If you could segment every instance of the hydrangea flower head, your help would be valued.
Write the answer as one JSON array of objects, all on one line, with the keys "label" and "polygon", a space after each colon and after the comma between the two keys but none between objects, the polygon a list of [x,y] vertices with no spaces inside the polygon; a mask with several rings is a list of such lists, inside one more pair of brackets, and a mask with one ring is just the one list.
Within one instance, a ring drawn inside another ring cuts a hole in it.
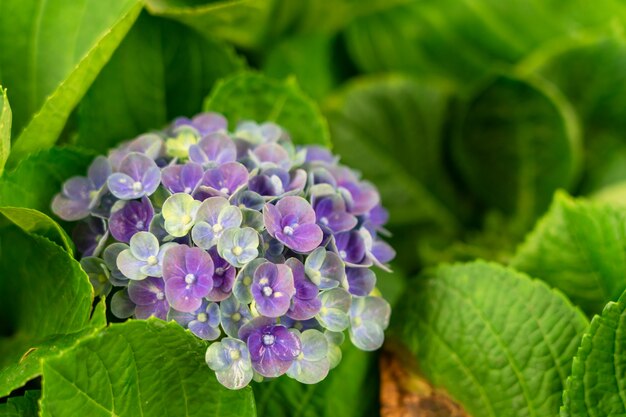
[{"label": "hydrangea flower head", "polygon": [[342,360],[341,346],[347,336],[361,350],[376,350],[382,345],[390,314],[389,304],[376,293],[376,268],[387,269],[396,252],[380,237],[388,234],[384,227],[388,217],[375,187],[339,161],[328,149],[318,146],[295,146],[286,130],[272,122],[243,121],[229,129],[228,121],[218,113],[203,113],[191,118],[180,117],[162,131],[144,134],[93,160],[86,177],[71,177],[52,201],[52,210],[63,220],[80,221],[72,236],[82,256],[81,264],[98,295],[111,295],[111,312],[120,319],[153,317],[176,322],[196,337],[209,342],[205,360],[223,386],[237,390],[264,378],[288,377],[309,385],[321,381]]}]

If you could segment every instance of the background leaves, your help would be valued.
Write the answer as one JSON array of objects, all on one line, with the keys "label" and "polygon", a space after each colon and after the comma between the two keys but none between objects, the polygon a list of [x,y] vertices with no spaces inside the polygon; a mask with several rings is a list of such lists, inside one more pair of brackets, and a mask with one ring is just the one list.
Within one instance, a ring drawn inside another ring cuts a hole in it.
[{"label": "background leaves", "polygon": [[0,82],[12,91],[14,145],[11,160],[13,164],[30,152],[51,147],[61,132],[68,116],[123,38],[142,8],[140,0],[116,0],[105,2],[94,0],[82,0],[71,2],[60,0],[26,0],[21,2],[6,1],[0,2],[0,48],[3,52],[0,58]]},{"label": "background leaves", "polygon": [[416,355],[421,371],[437,387],[443,387],[473,416],[542,416],[553,415],[558,411],[561,395],[577,345],[587,324],[585,317],[560,294],[539,281],[534,281],[525,275],[499,265],[479,262],[441,266],[426,277],[421,286],[416,287],[405,299],[403,311],[396,310],[395,319],[403,329],[404,341]]},{"label": "background leaves", "polygon": [[91,416],[130,415],[166,415],[223,417],[232,416],[255,416],[255,406],[251,387],[236,392],[229,390],[219,384],[214,374],[204,363],[204,355],[208,345],[175,323],[165,323],[157,319],[145,321],[139,320],[113,325],[96,335],[85,339],[73,348],[46,362],[43,367],[44,392],[41,401],[42,416],[74,416],[78,413],[86,413]]}]

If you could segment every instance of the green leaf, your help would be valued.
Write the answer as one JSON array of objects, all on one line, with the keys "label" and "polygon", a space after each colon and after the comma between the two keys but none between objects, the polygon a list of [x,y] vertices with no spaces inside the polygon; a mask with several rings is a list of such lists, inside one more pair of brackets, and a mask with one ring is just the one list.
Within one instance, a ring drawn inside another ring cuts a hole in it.
[{"label": "green leaf", "polygon": [[336,151],[346,164],[363,172],[364,178],[375,183],[381,192],[383,203],[390,212],[390,221],[394,223],[431,222],[447,227],[454,226],[455,218],[448,207],[455,207],[453,191],[443,165],[442,131],[448,103],[448,93],[436,85],[426,85],[410,78],[395,76],[362,78],[352,82],[342,91],[328,100],[325,107]]},{"label": "green leaf", "polygon": [[87,93],[79,108],[79,132],[78,145],[104,153],[119,142],[145,132],[162,127],[178,116],[192,116],[200,111],[203,100],[217,79],[242,69],[245,65],[232,48],[217,41],[206,39],[180,24],[142,14]]},{"label": "green leaf", "polygon": [[472,415],[488,417],[551,416],[557,413],[561,400],[561,393],[566,381],[577,346],[588,321],[561,293],[551,289],[543,282],[531,279],[526,275],[496,264],[478,261],[465,264],[443,265],[427,276],[404,297],[404,308],[395,310],[396,324],[403,329],[403,339],[417,356],[421,372],[437,387],[442,387]]},{"label": "green leaf", "polygon": [[59,148],[55,147],[30,156],[23,160],[13,171],[7,172],[0,178],[0,206],[26,207],[38,210],[48,215],[52,215],[50,208],[53,196],[61,191],[62,183],[69,178],[76,175],[85,176],[93,155],[74,148]]},{"label": "green leaf", "polygon": [[0,214],[4,215],[9,220],[14,224],[19,227],[27,233],[36,234],[46,238],[56,243],[63,248],[73,257],[74,244],[65,231],[56,222],[46,215],[36,210],[20,207],[0,207]]},{"label": "green leaf", "polygon": [[12,91],[14,145],[9,161],[13,166],[28,153],[51,147],[61,132],[68,116],[130,28],[142,8],[142,0],[114,0],[103,2],[99,0],[80,0],[69,2],[62,0],[25,0],[19,2],[3,1],[0,6],[0,82]]},{"label": "green leaf", "polygon": [[452,156],[464,181],[473,193],[486,205],[498,209],[517,220],[522,230],[531,225],[535,218],[546,210],[556,189],[570,187],[577,178],[580,168],[581,148],[578,122],[575,114],[565,99],[547,83],[536,80],[528,82],[500,76],[471,100],[461,117],[457,134],[452,138]]},{"label": "green leaf", "polygon": [[608,205],[573,199],[563,193],[557,193],[553,204],[519,248],[511,262],[512,266],[534,277],[540,278],[562,291],[589,314],[600,312],[606,302],[616,300],[626,288],[626,210]]},{"label": "green leaf", "polygon": [[342,345],[343,355],[342,361],[336,368],[332,369],[327,377],[321,383],[310,385],[302,384],[292,379],[284,377],[254,385],[258,413],[258,417],[332,417],[336,416],[347,417],[362,417],[366,410],[378,408],[377,400],[378,394],[376,381],[379,376],[371,374],[375,371],[374,354],[361,351],[346,342]]},{"label": "green leaf", "polygon": [[346,29],[346,40],[349,52],[359,68],[366,72],[377,72],[393,70],[407,72],[421,76],[432,76],[445,78],[460,88],[471,87],[489,74],[510,68],[530,53],[545,45],[549,47],[577,39],[585,29],[598,27],[610,30],[606,22],[624,17],[624,6],[617,0],[600,0],[594,3],[547,0],[532,2],[503,2],[499,0],[451,0],[429,1],[407,0],[393,6],[355,19]]},{"label": "green leaf", "polygon": [[41,391],[29,390],[22,396],[9,398],[6,403],[0,405],[0,417],[37,417],[39,409],[38,403],[41,393]]},{"label": "green leaf", "polygon": [[5,164],[10,154],[11,142],[11,134],[12,114],[7,95],[7,90],[0,85],[0,175],[2,175]]},{"label": "green leaf", "polygon": [[77,346],[45,361],[43,365],[43,395],[41,401],[41,416],[74,416],[81,414],[92,416],[161,416],[165,415],[188,416],[255,416],[255,407],[252,389],[248,388],[238,391],[232,391],[221,386],[204,360],[207,344],[173,322],[166,323],[156,319],[149,319],[113,324],[99,333],[80,342]]},{"label": "green leaf", "polygon": [[285,78],[293,75],[301,85],[303,90],[312,97],[318,100],[323,98],[339,83],[340,69],[336,67],[337,57],[333,49],[336,38],[323,34],[316,34],[312,35],[303,35],[286,38],[269,51],[263,63],[263,71],[270,76],[277,78]]},{"label": "green leaf", "polygon": [[94,329],[89,320],[92,307],[93,290],[86,275],[75,260],[59,246],[40,236],[28,235],[13,226],[0,229],[0,277],[0,316],[4,318],[0,322],[0,397],[7,395],[41,373],[41,359],[70,345]]},{"label": "green leaf", "polygon": [[319,144],[330,147],[330,140],[327,123],[316,104],[301,91],[295,80],[290,78],[284,81],[268,78],[260,74],[248,72],[237,75],[217,83],[204,105],[205,111],[216,111],[224,114],[229,121],[236,123],[242,120],[253,120],[259,122],[272,121],[284,127],[289,133],[296,144]]},{"label": "green leaf", "polygon": [[[579,190],[583,193],[589,193],[607,185],[626,180],[626,142],[623,133],[626,128],[626,118],[624,112],[626,104],[626,42],[619,32],[614,36],[590,36],[583,37],[567,49],[543,58],[543,62],[535,63],[537,59],[529,58],[529,66],[535,66],[534,71],[538,72],[555,84],[571,102],[582,121],[585,146],[585,174]],[[582,83],[586,88],[579,88]]]},{"label": "green leaf", "polygon": [[562,417],[612,416],[624,415],[626,411],[626,387],[624,377],[626,373],[626,293],[623,293],[617,302],[609,302],[604,309],[601,316],[594,316],[590,326],[583,336],[581,344],[573,362],[571,375],[568,379],[563,398]]},{"label": "green leaf", "polygon": [[229,0],[223,1],[171,0],[146,0],[148,11],[153,14],[176,20],[189,26],[207,37],[217,37],[244,47],[249,48],[259,43],[262,38],[273,0]]}]

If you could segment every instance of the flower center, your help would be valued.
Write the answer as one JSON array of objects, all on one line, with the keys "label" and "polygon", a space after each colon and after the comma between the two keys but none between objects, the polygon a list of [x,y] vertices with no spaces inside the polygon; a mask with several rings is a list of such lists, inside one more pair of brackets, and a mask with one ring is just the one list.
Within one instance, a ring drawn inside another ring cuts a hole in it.
[{"label": "flower center", "polygon": [[239,246],[236,246],[232,249],[232,253],[236,256],[240,256],[242,254],[243,250],[244,249]]},{"label": "flower center", "polygon": [[140,220],[138,221],[137,221],[136,225],[136,229],[139,230],[143,230],[145,223],[144,225],[144,221]]},{"label": "flower center", "polygon": [[352,325],[356,327],[361,325],[362,323],[362,321],[360,317],[354,317],[352,321],[353,321]]},{"label": "flower center", "polygon": [[183,191],[188,194],[191,193],[192,190],[191,187],[185,187]]},{"label": "flower center", "polygon": [[207,321],[208,319],[207,314],[205,313],[201,313],[197,315],[197,319],[199,322],[203,322],[203,323]]},{"label": "flower center", "polygon": [[219,267],[215,269],[215,273],[216,275],[220,275],[220,276],[224,274],[225,270],[223,269],[225,268]]},{"label": "flower center", "polygon": [[236,360],[240,358],[240,352],[237,350],[231,350],[230,352],[230,356],[232,360]]},{"label": "flower center", "polygon": [[263,335],[263,344],[267,346],[269,345],[273,345],[275,341],[275,336],[270,334],[265,334],[267,335]]},{"label": "flower center", "polygon": [[342,259],[346,259],[347,255],[347,252],[345,250],[341,250],[340,249],[339,254]]},{"label": "flower center", "polygon": [[237,322],[241,320],[241,314],[239,312],[235,312],[237,313],[234,313],[231,317],[233,321]]},{"label": "flower center", "polygon": [[252,278],[250,276],[246,276],[243,278],[243,282],[245,286],[250,286],[251,282],[252,282]]},{"label": "flower center", "polygon": [[196,279],[195,275],[190,273],[185,276],[185,282],[188,284],[193,284],[196,280]]},{"label": "flower center", "polygon": [[156,256],[149,256],[147,260],[147,263],[150,265],[156,265],[158,262],[158,260]]},{"label": "flower center", "polygon": [[133,191],[137,192],[141,192],[143,190],[143,186],[141,182],[139,181],[135,181],[132,186]]},{"label": "flower center", "polygon": [[328,225],[329,222],[327,217],[323,217],[321,218],[320,218],[319,222],[324,225]]},{"label": "flower center", "polygon": [[283,233],[286,235],[290,236],[293,235],[294,232],[294,228],[290,226],[285,226],[283,229]]},{"label": "flower center", "polygon": [[162,301],[165,297],[165,295],[163,291],[160,291],[156,293],[156,296],[157,300]]},{"label": "flower center", "polygon": [[222,187],[220,190],[220,192],[224,194],[228,194],[229,193],[229,189],[226,187]]},{"label": "flower center", "polygon": [[223,231],[223,226],[220,224],[218,223],[212,226],[212,231],[215,233],[213,234],[217,234]]},{"label": "flower center", "polygon": [[273,290],[270,286],[266,286],[262,288],[262,292],[264,296],[268,297],[272,295],[273,294]]},{"label": "flower center", "polygon": [[186,214],[181,217],[181,220],[183,224],[187,224],[191,222],[192,220],[191,216],[187,214]]}]

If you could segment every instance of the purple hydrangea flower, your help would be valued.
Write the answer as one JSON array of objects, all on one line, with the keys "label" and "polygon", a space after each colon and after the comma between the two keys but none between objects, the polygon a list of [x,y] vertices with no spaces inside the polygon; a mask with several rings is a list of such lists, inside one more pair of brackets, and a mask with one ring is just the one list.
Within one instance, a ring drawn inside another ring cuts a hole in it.
[{"label": "purple hydrangea flower", "polygon": [[322,231],[315,222],[315,212],[309,203],[304,198],[293,196],[288,196],[278,201],[277,205],[267,204],[263,208],[264,222],[267,229],[268,233],[289,248],[297,252],[305,253],[309,252],[318,247],[322,240],[323,236]]},{"label": "purple hydrangea flower", "polygon": [[310,163],[311,162],[320,162],[326,164],[335,164],[337,159],[329,149],[320,146],[310,145],[303,148],[306,152],[306,157],[305,161]]},{"label": "purple hydrangea flower", "polygon": [[204,166],[217,166],[229,162],[235,162],[237,155],[237,150],[233,141],[226,135],[222,133],[214,133],[202,138],[197,144],[193,145],[189,148],[189,158],[191,161]]},{"label": "purple hydrangea flower", "polygon": [[135,312],[136,305],[130,300],[128,293],[127,288],[123,288],[122,290],[115,292],[111,298],[110,307],[111,305],[111,313],[116,317],[121,319],[125,319],[131,317]]},{"label": "purple hydrangea flower", "polygon": [[367,266],[371,265],[371,261],[366,256],[366,244],[362,234],[357,230],[352,230],[348,232],[343,232],[334,236],[334,245],[339,256],[347,265],[354,266]]},{"label": "purple hydrangea flower", "polygon": [[283,129],[279,126],[271,122],[267,122],[260,124],[253,121],[242,121],[237,126],[234,136],[237,138],[242,139],[254,144],[271,143],[287,138],[287,136]]},{"label": "purple hydrangea flower", "polygon": [[312,252],[305,260],[305,272],[311,281],[316,284],[319,288],[323,290],[335,288],[339,286],[347,286],[345,272],[345,267],[343,262],[338,255],[333,252],[327,251],[325,248],[321,247]]},{"label": "purple hydrangea flower", "polygon": [[241,328],[239,335],[241,339],[247,343],[253,368],[261,375],[265,377],[277,377],[287,372],[293,362],[301,352],[301,343],[299,338],[295,333],[291,332],[284,326],[276,323],[271,319],[260,317],[252,320]]},{"label": "purple hydrangea flower", "polygon": [[182,312],[194,312],[201,306],[203,298],[207,296],[213,287],[214,266],[210,254],[199,248],[192,248],[185,245],[179,245],[167,251],[163,260],[163,278],[165,282],[165,294],[172,308]]},{"label": "purple hydrangea flower", "polygon": [[174,120],[173,124],[174,128],[184,126],[188,126],[193,128],[202,136],[208,135],[217,132],[225,132],[227,128],[227,120],[221,114],[210,112],[202,113],[195,116],[191,119],[184,117],[180,117]]},{"label": "purple hydrangea flower", "polygon": [[287,372],[288,376],[302,383],[309,384],[314,384],[323,380],[328,374],[330,367],[330,363],[328,357],[329,348],[327,339],[320,331],[311,329],[305,331],[300,334],[301,346],[302,346],[301,353],[297,356]]},{"label": "purple hydrangea flower", "polygon": [[163,168],[161,175],[161,180],[164,187],[172,194],[181,193],[192,194],[196,189],[200,183],[204,175],[204,171],[201,165],[194,163],[188,163],[183,165],[171,165]]},{"label": "purple hydrangea flower", "polygon": [[233,194],[247,184],[249,174],[247,168],[243,165],[237,162],[229,162],[208,170],[204,174],[201,184],[194,195],[195,199],[203,200],[212,196],[218,196],[227,197]]},{"label": "purple hydrangea flower", "polygon": [[154,277],[149,277],[141,281],[130,281],[128,288],[128,295],[131,301],[136,305],[134,313],[136,318],[141,319],[146,319],[151,316],[166,320],[169,309],[169,305],[164,292],[164,284],[163,279]]},{"label": "purple hydrangea flower", "polygon": [[284,147],[277,143],[265,143],[258,146],[252,151],[250,152],[250,156],[257,166],[270,168],[275,167],[281,168],[284,170],[288,170],[291,168],[292,162],[289,154]]},{"label": "purple hydrangea flower", "polygon": [[153,160],[141,153],[133,152],[127,155],[120,163],[119,171],[109,176],[107,183],[112,194],[119,199],[128,200],[140,198],[144,196],[149,196],[156,191],[160,183],[161,177],[161,171]]},{"label": "purple hydrangea flower", "polygon": [[110,233],[106,228],[106,222],[102,219],[94,217],[90,217],[78,223],[72,232],[72,239],[74,242],[78,251],[85,257],[90,256],[98,256],[106,242]]},{"label": "purple hydrangea flower", "polygon": [[207,350],[205,359],[210,369],[216,372],[216,376],[219,382],[227,388],[235,390],[243,388],[249,384],[253,377],[252,365],[249,352],[246,344],[242,341],[227,336],[220,341],[211,344]]},{"label": "purple hydrangea flower", "polygon": [[162,268],[164,257],[168,250],[177,245],[173,243],[166,244],[160,247],[157,238],[149,232],[137,232],[130,240],[130,248],[119,253],[116,262],[118,268],[126,277],[132,280],[142,280],[149,276],[158,277],[162,277]]},{"label": "purple hydrangea flower", "polygon": [[113,243],[105,248],[103,252],[103,259],[107,267],[110,272],[109,279],[113,285],[118,286],[127,286],[130,280],[121,272],[117,266],[117,259],[120,253],[130,248],[128,245],[121,243]]},{"label": "purple hydrangea flower", "polygon": [[318,224],[329,229],[333,233],[347,232],[356,227],[358,221],[355,216],[347,212],[344,200],[340,196],[335,194],[336,195],[326,196],[315,200],[313,204]]},{"label": "purple hydrangea flower", "polygon": [[82,219],[88,216],[93,208],[97,205],[104,190],[107,179],[111,173],[111,167],[107,159],[102,156],[98,156],[92,163],[89,168],[87,177],[72,177],[64,183],[62,192],[55,196],[52,203],[52,211],[58,216],[64,220],[69,221],[74,221]]},{"label": "purple hydrangea flower", "polygon": [[155,134],[150,133],[141,135],[131,141],[122,144],[109,153],[108,159],[112,166],[114,171],[119,171],[123,160],[129,153],[139,153],[146,156],[152,160],[156,160],[163,153],[163,141],[161,137]]},{"label": "purple hydrangea flower", "polygon": [[221,333],[219,329],[220,319],[220,309],[218,304],[214,303],[210,303],[206,300],[203,300],[201,305],[194,313],[182,312],[172,309],[169,311],[168,320],[173,320],[182,326],[189,329],[196,336],[204,340],[214,340],[218,338]]},{"label": "purple hydrangea flower", "polygon": [[306,184],[307,175],[305,171],[301,169],[296,170],[291,173],[281,168],[270,168],[264,170],[257,175],[251,178],[248,185],[250,190],[262,196],[271,197],[282,196],[286,194],[296,194],[302,191]]},{"label": "purple hydrangea flower", "polygon": [[151,222],[154,215],[154,210],[150,200],[146,197],[142,197],[142,200],[122,201],[122,206],[111,214],[109,221],[109,226],[111,234],[117,241],[128,243],[134,234],[143,231],[148,231]]},{"label": "purple hydrangea flower", "polygon": [[243,267],[248,263],[258,257],[259,235],[254,229],[247,227],[243,228],[229,228],[224,231],[218,241],[217,247],[219,255],[226,260],[233,266],[239,268]]},{"label": "purple hydrangea flower", "polygon": [[289,310],[291,299],[295,293],[294,280],[291,269],[285,264],[275,264],[267,262],[260,265],[255,271],[251,288],[251,292],[256,304],[256,309],[262,316],[275,318],[284,315]]},{"label": "purple hydrangea flower", "polygon": [[238,228],[242,222],[242,215],[241,211],[238,207],[230,205],[228,201],[222,197],[212,197],[203,201],[200,205],[196,214],[196,223],[192,230],[192,238],[194,243],[205,250],[215,246],[225,230],[231,228]]},{"label": "purple hydrangea flower", "polygon": [[230,265],[227,261],[220,257],[215,246],[208,251],[213,261],[214,266],[213,283],[213,287],[206,298],[211,301],[221,301],[227,298],[231,295],[236,273],[236,269]]},{"label": "purple hydrangea flower", "polygon": [[380,202],[380,197],[375,187],[371,184],[367,182],[344,182],[338,181],[339,190],[346,199],[348,209],[352,214],[361,215],[368,212]]},{"label": "purple hydrangea flower", "polygon": [[350,328],[349,333],[352,343],[361,350],[370,351],[378,349],[382,346],[384,339],[384,330],[388,327],[391,310],[390,306],[383,298],[368,296],[354,299],[350,308]]},{"label": "purple hydrangea flower", "polygon": [[322,306],[316,318],[323,327],[331,331],[340,332],[346,329],[349,325],[349,318],[348,314],[351,304],[351,296],[347,291],[341,288],[336,288],[321,292],[319,296]]},{"label": "purple hydrangea flower", "polygon": [[226,334],[231,337],[237,338],[240,328],[252,319],[252,315],[248,305],[239,301],[234,295],[220,302],[221,312],[221,324]]},{"label": "purple hydrangea flower", "polygon": [[291,300],[291,304],[286,314],[289,317],[296,320],[306,320],[314,317],[321,310],[321,301],[318,297],[318,288],[314,283],[309,280],[305,274],[305,269],[303,264],[297,258],[290,258],[284,263],[290,268],[292,272],[294,283],[295,293]]},{"label": "purple hydrangea flower", "polygon": [[348,267],[346,270],[346,274],[349,287],[349,291],[352,295],[359,296],[366,296],[371,293],[375,286],[376,282],[376,276],[373,271],[367,268],[354,268]]},{"label": "purple hydrangea flower", "polygon": [[233,289],[233,293],[240,302],[247,304],[251,303],[253,300],[252,294],[250,288],[252,284],[255,271],[260,265],[266,262],[266,260],[262,258],[257,258],[246,264],[243,268],[242,267],[236,277]]}]

